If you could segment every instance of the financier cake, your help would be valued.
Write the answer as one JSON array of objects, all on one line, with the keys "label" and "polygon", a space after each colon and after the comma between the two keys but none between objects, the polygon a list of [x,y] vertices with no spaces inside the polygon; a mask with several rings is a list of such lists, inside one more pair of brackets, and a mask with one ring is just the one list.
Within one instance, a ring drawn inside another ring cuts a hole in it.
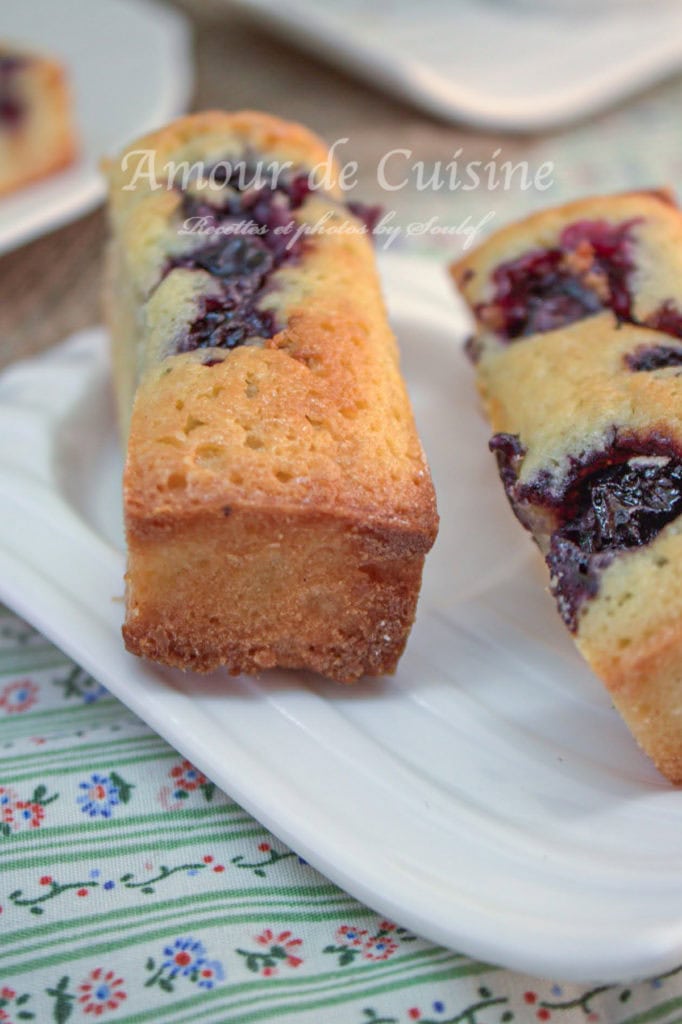
[{"label": "financier cake", "polygon": [[0,42],[0,196],[47,176],[67,166],[73,161],[76,151],[75,133],[72,122],[71,105],[65,70],[57,61],[47,57],[22,51],[8,44]]},{"label": "financier cake", "polygon": [[580,200],[539,214],[497,233],[451,268],[454,279],[474,313],[478,331],[467,348],[476,365],[479,389],[495,433],[491,441],[507,496],[519,520],[533,535],[546,560],[559,612],[585,658],[602,680],[638,742],[669,781],[682,784],[682,214],[667,193],[643,192]]},{"label": "financier cake", "polygon": [[124,500],[128,552],[125,644],[131,652],[168,664],[202,672],[225,664],[231,672],[251,673],[274,666],[311,669],[342,682],[394,671],[414,618],[424,559],[438,530],[434,491],[400,372],[396,344],[386,319],[368,226],[343,201],[323,142],[302,127],[259,113],[206,112],[186,117],[138,141],[109,166],[111,240],[107,304],[121,422],[127,435]]}]

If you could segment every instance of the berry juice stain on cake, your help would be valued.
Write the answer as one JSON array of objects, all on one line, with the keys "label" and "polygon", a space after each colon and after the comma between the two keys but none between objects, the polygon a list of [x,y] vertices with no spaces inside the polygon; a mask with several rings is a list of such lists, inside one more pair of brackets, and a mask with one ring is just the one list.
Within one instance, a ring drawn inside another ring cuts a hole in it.
[{"label": "berry juice stain on cake", "polygon": [[[476,305],[475,312],[483,325],[497,334],[500,339],[509,342],[561,328],[610,308],[619,322],[641,323],[634,316],[631,280],[636,267],[633,229],[640,221],[632,219],[618,224],[595,220],[578,221],[564,228],[555,247],[531,250],[496,267],[492,275],[494,293],[492,301]],[[682,337],[682,314],[672,301],[668,301],[642,321],[642,325],[678,337]],[[469,353],[476,359],[476,350]]]}]

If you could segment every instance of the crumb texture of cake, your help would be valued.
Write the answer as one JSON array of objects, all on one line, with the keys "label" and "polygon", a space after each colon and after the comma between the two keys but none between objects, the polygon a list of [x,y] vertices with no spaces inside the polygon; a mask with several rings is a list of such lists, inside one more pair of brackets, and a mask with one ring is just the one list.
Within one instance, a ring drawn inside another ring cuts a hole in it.
[{"label": "crumb texture of cake", "polygon": [[[433,487],[400,372],[398,354],[381,296],[371,239],[361,218],[344,204],[341,192],[311,172],[329,163],[326,146],[306,129],[257,112],[211,112],[190,115],[133,144],[108,166],[111,233],[106,301],[121,425],[126,438],[124,501],[128,553],[125,643],[131,652],[171,665],[204,672],[225,664],[233,674],[277,667],[311,669],[343,682],[394,671],[414,619],[425,555],[436,537],[437,517]],[[154,154],[155,176],[140,174],[140,152]]]},{"label": "crumb texture of cake", "polygon": [[580,200],[535,215],[498,232],[450,269],[476,320],[477,332],[467,349],[476,366],[477,385],[494,433],[491,445],[512,510],[534,538],[546,560],[557,608],[583,655],[603,682],[639,744],[669,781],[682,785],[682,526],[682,214],[666,192],[641,192]]},{"label": "crumb texture of cake", "polygon": [[49,57],[18,50],[10,44],[0,42],[0,196],[48,176],[70,165],[76,157],[77,145],[66,72],[60,63]]}]

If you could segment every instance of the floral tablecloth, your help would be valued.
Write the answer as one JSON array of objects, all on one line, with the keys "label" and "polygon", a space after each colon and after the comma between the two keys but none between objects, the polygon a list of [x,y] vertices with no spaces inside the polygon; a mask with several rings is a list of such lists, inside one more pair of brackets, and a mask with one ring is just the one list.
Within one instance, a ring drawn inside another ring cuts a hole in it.
[{"label": "floral tablecloth", "polygon": [[0,1020],[3,1024],[84,1022],[102,1017],[117,1024],[150,1022],[224,1024],[282,1020],[310,1024],[500,1024],[544,1021],[616,1024],[682,1021],[682,970],[637,985],[583,988],[521,976],[432,945],[381,917],[334,886],[275,838],[33,628],[0,606]]}]

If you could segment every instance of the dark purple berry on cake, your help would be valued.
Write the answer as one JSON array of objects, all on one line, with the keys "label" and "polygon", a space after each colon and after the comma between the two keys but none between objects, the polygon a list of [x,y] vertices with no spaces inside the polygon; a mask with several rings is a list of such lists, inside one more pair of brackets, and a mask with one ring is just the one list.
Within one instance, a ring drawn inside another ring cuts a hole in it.
[{"label": "dark purple berry on cake", "polygon": [[[205,347],[235,348],[253,337],[270,338],[280,329],[272,313],[258,308],[269,288],[272,274],[284,265],[299,259],[307,243],[305,237],[298,235],[294,214],[313,191],[309,173],[279,174],[276,167],[260,168],[254,154],[249,154],[242,161],[232,164],[225,161],[207,172],[207,177],[222,188],[207,190],[205,196],[196,190],[182,192],[181,214],[184,220],[200,226],[209,239],[193,250],[171,259],[165,270],[165,275],[177,268],[206,271],[220,284],[220,293],[204,299],[200,313],[176,347],[178,353]],[[349,204],[348,209],[372,230],[380,214],[380,208]]]},{"label": "dark purple berry on cake", "polygon": [[20,123],[24,114],[24,108],[18,99],[5,95],[0,90],[0,125],[9,129],[16,128]]},{"label": "dark purple berry on cake", "polygon": [[[293,213],[311,192],[306,173],[286,177],[261,174],[253,160],[243,164],[220,165],[216,168],[212,179],[229,188],[224,194],[211,192],[211,202],[195,192],[183,194],[181,210],[185,220],[199,218],[210,239],[194,250],[172,259],[166,269],[166,274],[177,268],[207,271],[220,285],[221,293],[204,299],[199,315],[176,347],[178,353],[206,347],[233,348],[245,343],[250,337],[270,338],[279,330],[272,313],[258,308],[273,272],[287,262],[297,259],[302,251],[302,241],[295,238]],[[248,185],[245,191],[239,191],[240,185]]]},{"label": "dark purple berry on cake", "polygon": [[239,281],[246,281],[255,278],[260,284],[273,268],[274,260],[267,246],[258,238],[247,238],[236,235],[229,235],[224,238],[203,248],[192,254],[186,260],[180,259],[175,262],[174,266],[186,266],[203,269],[217,278],[230,278]]},{"label": "dark purple berry on cake", "polygon": [[[564,327],[606,309],[611,309],[619,322],[640,323],[634,313],[630,279],[635,268],[631,231],[637,220],[630,220],[616,225],[603,221],[580,221],[566,227],[560,236],[558,245],[552,248],[533,250],[499,265],[493,273],[494,296],[491,301],[477,305],[476,313],[483,325],[507,342]],[[682,339],[682,313],[671,299],[642,321],[642,325]]]},{"label": "dark purple berry on cake", "polygon": [[597,595],[599,591],[601,573],[613,562],[614,552],[593,553],[584,551],[570,540],[557,533],[552,538],[550,549],[546,559],[551,574],[550,589],[555,598],[558,610],[564,622],[571,632],[577,632],[579,613],[585,602]]},{"label": "dark purple berry on cake", "polygon": [[272,337],[276,331],[273,315],[268,311],[257,311],[250,302],[243,302],[226,292],[225,297],[216,298],[209,297],[202,300],[201,314],[190,326],[187,332],[176,348],[177,353],[189,352],[201,348],[219,348],[232,349],[243,344],[251,337]]},{"label": "dark purple berry on cake", "polygon": [[682,514],[682,459],[666,439],[656,436],[635,441],[621,437],[614,431],[606,451],[571,460],[567,482],[559,488],[546,473],[525,484],[519,482],[520,470],[526,451],[517,434],[497,434],[490,440],[490,448],[496,455],[499,472],[511,505],[519,520],[529,528],[539,525],[541,534],[549,537],[546,558],[551,574],[551,588],[564,621],[575,633],[582,604],[598,593],[601,574],[619,553],[649,544],[667,524]]},{"label": "dark purple berry on cake", "polygon": [[682,346],[660,344],[658,345],[641,345],[632,352],[626,354],[625,359],[626,366],[633,372],[653,371],[670,367],[682,366]]},{"label": "dark purple berry on cake", "polygon": [[533,334],[552,330],[598,312],[603,306],[602,300],[594,289],[587,289],[572,272],[567,272],[564,266],[564,255],[557,249],[545,252],[530,253],[497,268],[493,276],[496,292],[492,303],[478,306],[477,313],[482,322],[500,336],[510,341]]},{"label": "dark purple berry on cake", "polygon": [[[602,221],[581,221],[567,227],[562,233],[560,243],[562,248],[568,253],[567,264],[574,267],[588,289],[593,283],[596,293],[607,300],[605,304],[611,307],[619,320],[629,320],[632,313],[632,298],[629,286],[629,278],[634,268],[631,232],[637,221],[631,220],[615,225]],[[608,290],[604,289],[599,278],[606,278]],[[597,275],[592,282],[592,274]]]},{"label": "dark purple berry on cake", "polygon": [[29,59],[26,55],[0,52],[0,78],[8,76],[25,67],[29,63]]},{"label": "dark purple berry on cake", "polygon": [[517,482],[521,467],[526,451],[518,435],[505,433],[494,434],[489,443],[489,448],[496,458],[499,474],[508,495]]},{"label": "dark purple berry on cake", "polygon": [[566,494],[562,511],[563,524],[552,535],[547,561],[552,577],[552,589],[565,622],[575,632],[581,605],[598,591],[600,574],[619,552],[643,546],[651,542],[666,525],[682,514],[682,462],[669,456],[635,455],[624,461],[603,466],[588,473]]},{"label": "dark purple berry on cake", "polygon": [[567,494],[565,501],[570,510],[570,521],[562,528],[565,534],[573,536],[582,546],[589,543],[593,550],[636,547],[649,543],[671,519],[677,516],[682,509],[682,462],[667,455],[648,455],[633,455],[626,461],[596,470],[579,481],[573,494]]},{"label": "dark purple berry on cake", "polygon": [[504,340],[509,341],[562,327],[592,315],[606,308],[611,308],[619,320],[630,320],[632,300],[628,282],[634,266],[632,256],[631,229],[636,222],[631,220],[618,225],[602,221],[579,221],[565,228],[556,247],[542,250],[534,250],[499,265],[493,273],[494,295],[490,302],[478,304],[476,311],[481,322]]},{"label": "dark purple berry on cake", "polygon": [[25,67],[29,59],[21,55],[4,53],[0,55],[0,127],[10,130],[15,129],[19,125],[23,118],[25,110],[24,105],[17,94],[16,84],[14,80],[16,72]]},{"label": "dark purple berry on cake", "polygon": [[368,233],[372,235],[383,214],[383,207],[380,205],[369,205],[361,202],[353,201],[348,201],[347,206],[350,213],[363,223]]}]

